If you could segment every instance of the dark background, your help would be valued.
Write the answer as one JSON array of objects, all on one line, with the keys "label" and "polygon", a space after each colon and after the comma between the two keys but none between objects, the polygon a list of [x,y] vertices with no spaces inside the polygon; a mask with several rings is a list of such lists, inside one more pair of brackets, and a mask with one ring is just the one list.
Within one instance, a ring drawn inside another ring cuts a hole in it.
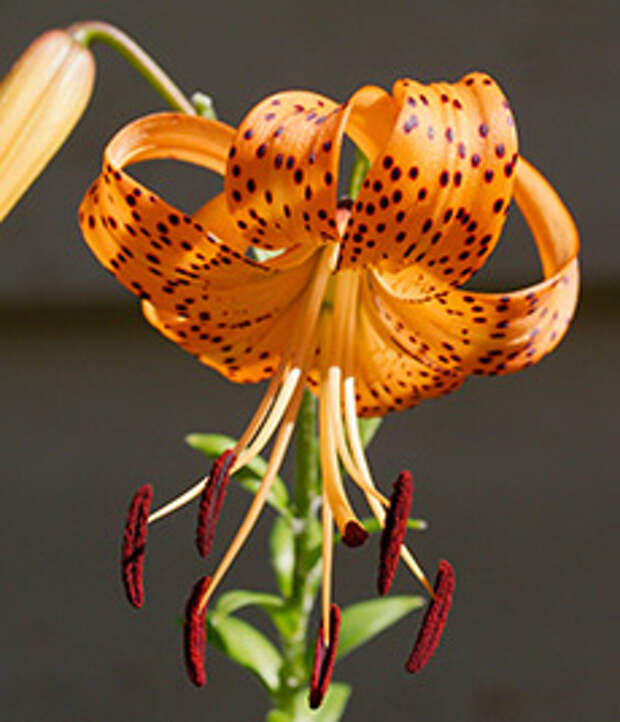
[{"label": "dark background", "polygon": [[[0,74],[39,31],[93,16],[117,23],[146,46],[189,93],[198,87],[215,97],[221,117],[235,124],[261,96],[283,87],[311,88],[342,100],[367,81],[387,86],[401,74],[424,80],[455,79],[471,69],[486,69],[503,84],[519,121],[522,152],[552,180],[575,214],[582,233],[584,286],[576,322],[559,350],[536,367],[509,378],[471,380],[455,395],[388,418],[370,452],[379,479],[391,480],[402,466],[412,467],[418,480],[417,511],[432,523],[428,532],[415,538],[417,553],[430,570],[443,555],[454,562],[458,575],[458,597],[440,654],[422,675],[411,679],[402,668],[421,617],[412,616],[342,663],[335,677],[356,684],[345,720],[415,719],[442,722],[610,721],[618,719],[617,529],[618,509],[617,437],[620,253],[618,249],[619,5],[615,2],[558,0],[435,2],[234,2],[45,2],[4,0],[0,17]],[[78,235],[74,212],[85,188],[97,173],[103,142],[129,118],[163,107],[148,86],[106,47],[96,47],[99,78],[94,99],[70,142],[0,229],[0,327],[2,331],[2,485],[0,641],[2,720],[261,720],[267,702],[251,678],[212,650],[208,658],[209,687],[198,692],[187,682],[180,658],[180,635],[175,623],[193,579],[204,572],[193,551],[194,509],[184,511],[152,530],[147,567],[148,604],[141,614],[129,609],[122,595],[117,568],[122,517],[135,487],[152,480],[161,501],[205,472],[204,460],[181,441],[187,431],[216,430],[237,435],[260,397],[260,388],[232,386],[157,335],[140,317],[135,302],[94,260]],[[505,240],[479,282],[486,287],[513,287],[537,277],[536,259],[521,221],[510,220]],[[141,174],[184,208],[192,209],[218,190],[214,179],[203,173],[160,165]],[[338,554],[335,588],[339,602],[373,596],[376,549]],[[267,512],[224,587],[271,588],[265,543],[271,519]],[[230,496],[215,552],[221,553],[249,499],[236,488]],[[395,590],[410,593],[410,579],[401,571]]]}]

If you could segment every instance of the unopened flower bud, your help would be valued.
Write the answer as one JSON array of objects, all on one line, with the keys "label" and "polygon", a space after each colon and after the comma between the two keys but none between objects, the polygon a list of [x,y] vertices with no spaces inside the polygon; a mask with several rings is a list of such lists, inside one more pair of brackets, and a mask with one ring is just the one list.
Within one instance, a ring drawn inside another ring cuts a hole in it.
[{"label": "unopened flower bud", "polygon": [[95,74],[95,63],[91,52],[63,30],[51,30],[38,37],[18,59],[8,74],[0,84],[0,221],[3,220],[22,195],[41,172],[68,136],[85,109],[93,89]]}]

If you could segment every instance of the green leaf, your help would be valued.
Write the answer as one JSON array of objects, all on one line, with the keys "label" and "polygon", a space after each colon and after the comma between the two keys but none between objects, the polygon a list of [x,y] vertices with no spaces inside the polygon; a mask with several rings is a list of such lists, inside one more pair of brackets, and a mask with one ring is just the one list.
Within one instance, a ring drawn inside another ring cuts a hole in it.
[{"label": "green leaf", "polygon": [[342,719],[343,714],[351,692],[351,686],[341,683],[332,683],[329,687],[324,699],[318,710],[311,710],[308,704],[309,689],[307,688],[295,695],[293,716],[294,722],[337,722]]},{"label": "green leaf", "polygon": [[423,607],[425,603],[423,598],[418,596],[395,596],[369,600],[351,605],[343,610],[338,648],[337,660],[341,659],[350,652],[370,640],[414,610]]},{"label": "green leaf", "polygon": [[258,606],[267,614],[278,631],[285,637],[290,636],[296,625],[296,611],[288,608],[284,600],[279,596],[267,593],[244,590],[233,590],[221,595],[214,609],[212,619],[213,623],[217,623],[220,618],[228,616],[248,606]]},{"label": "green leaf", "polygon": [[363,446],[365,448],[367,447],[378,430],[383,420],[383,417],[372,417],[368,418],[358,418],[358,426]]},{"label": "green leaf", "polygon": [[232,590],[221,595],[213,611],[213,616],[228,616],[241,609],[248,606],[259,606],[268,613],[275,609],[281,609],[284,605],[284,600],[278,596],[266,593],[244,590]]},{"label": "green leaf", "polygon": [[[370,535],[381,531],[381,527],[378,521],[373,517],[366,517],[361,519],[360,520],[361,524]],[[427,522],[422,519],[415,519],[409,518],[407,521],[407,529],[410,529],[418,531],[423,531],[427,529]],[[334,534],[334,541],[337,542],[341,540],[340,534]]]},{"label": "green leaf", "polygon": [[283,596],[287,598],[291,596],[293,589],[293,583],[295,560],[295,540],[292,526],[288,519],[278,516],[273,524],[270,539],[271,562],[276,576],[279,588]]},{"label": "green leaf", "polygon": [[291,716],[287,713],[280,710],[271,710],[268,714],[266,718],[266,722],[295,722]]},{"label": "green leaf", "polygon": [[[186,436],[186,443],[191,447],[201,452],[213,460],[236,444],[236,440],[226,435],[193,433]],[[232,477],[244,488],[251,493],[255,494],[266,471],[267,463],[262,457],[257,456],[244,467],[236,472]],[[267,502],[280,513],[286,516],[290,516],[289,501],[289,493],[281,477],[276,476],[271,487]]]},{"label": "green leaf", "polygon": [[279,687],[279,675],[282,664],[282,657],[274,645],[261,633],[249,624],[235,617],[229,616],[210,615],[208,621],[208,641],[216,647],[233,661],[247,669],[254,675],[270,694],[274,693]]}]

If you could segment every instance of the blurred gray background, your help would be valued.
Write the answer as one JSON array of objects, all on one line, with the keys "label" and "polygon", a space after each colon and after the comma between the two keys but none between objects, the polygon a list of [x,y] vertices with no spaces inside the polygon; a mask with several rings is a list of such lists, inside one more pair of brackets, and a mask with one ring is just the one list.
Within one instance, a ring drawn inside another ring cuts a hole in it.
[{"label": "blurred gray background", "polygon": [[[432,523],[427,533],[414,539],[419,556],[431,570],[442,555],[454,561],[458,575],[458,597],[439,655],[422,675],[411,679],[402,669],[421,616],[410,617],[341,664],[334,675],[357,687],[344,719],[509,722],[619,720],[617,574],[618,511],[617,434],[620,273],[618,242],[619,6],[614,0],[506,0],[290,3],[283,0],[204,2],[154,0],[150,3],[4,0],[0,17],[0,74],[41,30],[92,16],[119,24],[148,48],[188,92],[199,88],[214,95],[221,117],[235,124],[261,96],[284,87],[311,88],[341,100],[367,81],[388,86],[397,76],[408,75],[426,81],[457,78],[470,69],[486,69],[502,83],[519,119],[522,152],[552,180],[575,214],[582,233],[584,285],[578,316],[564,344],[540,365],[510,378],[472,380],[454,395],[387,419],[370,452],[384,489],[402,467],[412,467],[417,478],[417,511]],[[97,171],[104,142],[125,121],[163,106],[147,85],[109,49],[97,46],[98,80],[94,99],[70,142],[1,227],[0,318],[3,344],[1,455],[3,459],[0,635],[2,720],[261,720],[267,707],[257,683],[212,650],[208,660],[209,686],[197,692],[184,678],[176,620],[191,584],[203,570],[193,550],[194,509],[182,512],[151,531],[147,568],[147,607],[139,614],[127,607],[119,582],[118,557],[123,515],[135,487],[153,480],[160,501],[205,472],[203,459],[183,445],[184,433],[203,429],[239,434],[262,390],[229,384],[157,335],[140,317],[134,299],[101,269],[79,237],[75,220],[76,204]],[[513,287],[537,277],[536,259],[523,223],[511,218],[504,242],[480,280],[482,287]],[[215,179],[204,173],[161,165],[140,175],[183,207],[192,210],[219,189]],[[376,548],[340,551],[334,591],[341,604],[374,595]],[[263,589],[273,586],[265,550],[272,517],[267,513],[224,586]],[[216,548],[221,554],[249,499],[236,488],[230,493]],[[410,593],[410,580],[400,572],[395,591]]]}]

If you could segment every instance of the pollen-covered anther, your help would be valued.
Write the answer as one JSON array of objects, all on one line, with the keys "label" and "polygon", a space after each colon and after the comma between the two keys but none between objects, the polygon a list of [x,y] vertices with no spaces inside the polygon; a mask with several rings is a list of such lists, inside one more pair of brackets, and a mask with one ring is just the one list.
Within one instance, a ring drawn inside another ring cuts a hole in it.
[{"label": "pollen-covered anther", "polygon": [[200,605],[211,581],[211,577],[205,576],[198,580],[194,586],[186,605],[184,627],[184,655],[187,672],[193,684],[200,687],[205,685],[207,680],[205,666],[206,631],[205,624],[207,605]]},{"label": "pollen-covered anther", "polygon": [[321,704],[327,691],[331,678],[335,662],[338,642],[341,618],[340,608],[335,604],[331,604],[329,622],[329,645],[325,644],[322,621],[320,626],[315,647],[314,661],[310,689],[309,704],[312,709],[317,709]]},{"label": "pollen-covered anther", "polygon": [[230,471],[237,457],[232,450],[228,450],[219,456],[214,463],[200,500],[196,537],[196,542],[199,553],[204,557],[208,556],[212,546],[218,517],[225,497],[228,484],[230,480]]},{"label": "pollen-covered anther", "polygon": [[401,547],[407,530],[407,525],[413,494],[413,483],[411,474],[407,471],[402,471],[395,483],[386,516],[380,544],[380,560],[377,584],[379,595],[387,594],[391,586],[399,560]]},{"label": "pollen-covered anther", "polygon": [[121,563],[122,580],[128,600],[136,608],[142,607],[144,600],[143,572],[144,566],[148,515],[153,496],[153,488],[149,483],[139,489],[133,497],[127,513],[123,539]]},{"label": "pollen-covered anther", "polygon": [[455,585],[455,574],[452,566],[447,560],[442,560],[439,565],[435,586],[435,595],[428,608],[426,613],[414,647],[405,665],[406,669],[411,673],[418,672],[426,665],[432,656],[439,642],[446,623],[448,614],[452,604]]},{"label": "pollen-covered anther", "polygon": [[347,522],[342,539],[343,543],[352,548],[360,546],[368,539],[368,531],[357,521],[352,520]]}]

